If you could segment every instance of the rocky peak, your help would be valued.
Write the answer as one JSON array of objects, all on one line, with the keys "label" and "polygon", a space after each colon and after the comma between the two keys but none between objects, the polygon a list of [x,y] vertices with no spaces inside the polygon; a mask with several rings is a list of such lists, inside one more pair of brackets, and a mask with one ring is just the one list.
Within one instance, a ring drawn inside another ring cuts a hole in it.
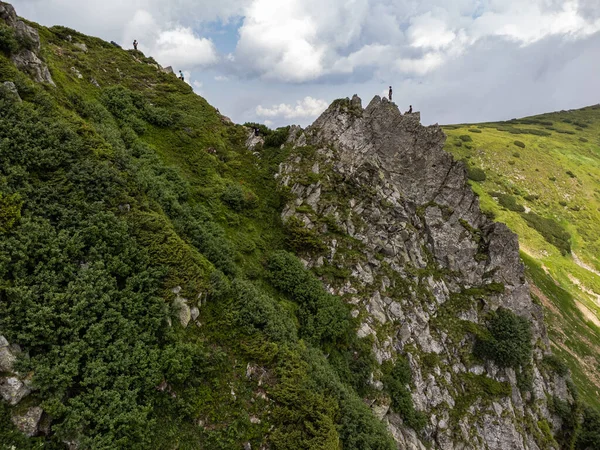
[{"label": "rocky peak", "polygon": [[[538,363],[549,350],[541,307],[531,300],[520,257],[517,237],[503,224],[495,223],[480,211],[478,198],[467,183],[466,168],[442,150],[446,137],[439,126],[421,126],[419,113],[402,115],[395,104],[377,96],[363,110],[361,98],[336,100],[306,131],[294,127],[289,143],[297,149],[280,168],[279,181],[291,190],[293,197],[282,213],[284,221],[296,217],[296,222],[324,240],[327,250],[323,255],[308,251],[303,257],[309,267],[349,268],[351,274],[341,280],[323,279],[331,293],[345,297],[353,309],[352,315],[361,322],[357,335],[373,339],[373,351],[380,364],[401,355],[409,360],[414,382],[412,397],[416,408],[430,418],[426,433],[438,448],[538,448],[535,437],[523,431],[523,422],[555,421],[546,405],[547,396],[568,397],[564,378],[544,373]],[[477,363],[463,351],[473,347],[473,337],[460,325],[470,323],[483,331],[489,313],[501,307],[510,310],[530,322],[535,349],[531,368],[526,371],[533,379],[532,393],[518,388],[516,377],[523,377],[526,369],[499,368],[493,362]],[[385,400],[369,399],[375,414],[386,422],[400,446],[422,448],[422,438],[407,428]],[[458,399],[468,394],[473,379],[481,383],[506,383],[512,393],[491,402],[483,396],[460,415],[452,411]],[[424,368],[426,357],[439,361],[435,368]],[[338,230],[334,238],[327,233],[332,227]],[[374,373],[374,386],[379,383]]]},{"label": "rocky peak", "polygon": [[13,6],[7,3],[0,2],[0,18],[6,25],[14,30],[15,35],[19,41],[21,46],[20,50],[12,56],[12,60],[19,69],[27,73],[37,82],[44,82],[49,84],[55,86],[49,70],[47,66],[40,57],[40,51],[41,45],[38,31],[34,28],[28,25],[23,21],[19,19]]}]

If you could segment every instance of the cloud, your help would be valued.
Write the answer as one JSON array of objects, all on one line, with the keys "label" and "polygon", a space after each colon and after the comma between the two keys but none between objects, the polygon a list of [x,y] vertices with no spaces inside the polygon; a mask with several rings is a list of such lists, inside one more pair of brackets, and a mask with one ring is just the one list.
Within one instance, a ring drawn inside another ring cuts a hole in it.
[{"label": "cloud", "polygon": [[274,105],[270,108],[259,106],[256,109],[256,115],[261,117],[293,119],[304,118],[315,118],[323,112],[329,105],[327,101],[320,99],[316,99],[309,96],[297,101],[295,105],[284,104]]},{"label": "cloud", "polygon": [[209,40],[205,38],[198,38],[190,28],[179,27],[174,29],[160,32],[154,44],[156,58],[161,61],[167,61],[170,65],[174,65],[188,67],[194,67],[211,65],[217,62],[217,53],[213,43]]}]

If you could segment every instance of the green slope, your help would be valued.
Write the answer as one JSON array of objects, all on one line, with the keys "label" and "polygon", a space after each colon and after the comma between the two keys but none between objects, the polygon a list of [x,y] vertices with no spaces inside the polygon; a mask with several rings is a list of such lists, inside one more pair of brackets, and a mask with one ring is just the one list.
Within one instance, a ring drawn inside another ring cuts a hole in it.
[{"label": "green slope", "polygon": [[[124,51],[108,43],[59,27],[48,29],[31,24],[40,30],[43,59],[48,63],[57,88],[35,83],[14,67],[10,59],[11,46],[0,46],[0,82],[14,81],[23,103],[0,97],[0,329],[9,342],[18,342],[24,351],[17,368],[28,375],[37,389],[13,410],[0,404],[0,448],[61,448],[66,441],[77,442],[80,448],[242,448],[248,441],[253,447],[335,449],[393,449],[391,437],[361,399],[375,364],[368,342],[356,338],[356,325],[342,299],[327,294],[319,283],[286,248],[286,233],[280,221],[282,198],[273,176],[287,152],[278,150],[287,132],[272,133],[260,160],[244,147],[247,129],[231,123],[175,76],[163,72],[140,52]],[[39,403],[52,419],[50,435],[26,441],[12,426],[9,416]],[[179,320],[187,316],[181,297],[200,309],[198,320],[183,328]],[[1,45],[12,31],[2,28]],[[334,331],[323,325],[331,320],[338,324]],[[354,372],[352,381],[337,375]]]},{"label": "green slope", "polygon": [[600,104],[578,110],[564,111],[505,122],[443,127],[448,136],[446,150],[467,164],[472,186],[480,198],[482,209],[506,224],[519,235],[520,245],[534,294],[546,306],[546,320],[554,350],[568,361],[574,379],[586,401],[600,407],[600,133]]}]

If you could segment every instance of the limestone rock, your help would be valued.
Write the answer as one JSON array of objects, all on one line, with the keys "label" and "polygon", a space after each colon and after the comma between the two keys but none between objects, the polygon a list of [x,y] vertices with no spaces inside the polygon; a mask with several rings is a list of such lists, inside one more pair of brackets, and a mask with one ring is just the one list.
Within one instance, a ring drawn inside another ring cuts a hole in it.
[{"label": "limestone rock", "polygon": [[5,372],[13,372],[14,368],[14,364],[16,360],[16,356],[12,353],[9,347],[9,343],[7,341],[4,336],[0,336],[0,373]]},{"label": "limestone rock", "polygon": [[[543,376],[534,359],[533,383],[536,411],[526,406],[521,397],[514,371],[498,368],[494,364],[476,365],[463,355],[473,344],[474,337],[469,333],[458,343],[451,329],[452,321],[464,320],[482,325],[486,313],[502,306],[531,321],[534,339],[548,344],[541,308],[531,301],[520,258],[517,236],[504,225],[493,222],[480,212],[478,199],[467,184],[466,168],[443,150],[446,137],[439,126],[422,127],[419,113],[402,115],[395,104],[376,96],[364,110],[359,97],[334,102],[309,128],[292,127],[287,143],[294,148],[309,145],[315,149],[309,158],[296,151],[280,165],[277,180],[291,189],[292,197],[283,209],[282,220],[296,215],[309,228],[318,229],[319,216],[330,215],[346,237],[323,235],[328,248],[327,257],[302,255],[306,267],[321,266],[325,261],[351,268],[351,275],[337,286],[326,285],[327,290],[336,295],[343,295],[352,306],[351,316],[361,320],[357,335],[373,339],[372,353],[379,364],[402,354],[409,361],[412,378],[411,396],[416,409],[429,418],[425,433],[434,447],[443,449],[508,448],[522,450],[536,450],[535,437],[541,435],[541,430],[529,431],[524,422],[536,424],[543,418],[553,422],[545,401],[553,396],[570,399],[564,378]],[[511,394],[491,403],[475,400],[463,418],[453,425],[450,413],[467,388],[464,372],[511,384]],[[386,411],[380,398],[367,399],[374,413],[384,420],[400,448],[422,449],[421,436],[408,428],[393,410]],[[504,292],[492,291],[448,317],[450,325],[436,321],[455,294],[473,287],[484,290],[491,282],[504,286]],[[305,183],[307,167],[319,175],[319,182],[309,185]],[[310,205],[318,217],[310,216],[296,211],[300,205]],[[349,253],[354,254],[350,263],[343,259]],[[358,240],[362,257],[356,254]]]},{"label": "limestone rock", "polygon": [[37,435],[39,431],[39,424],[42,417],[43,412],[42,408],[38,407],[33,407],[28,409],[24,414],[14,415],[12,417],[12,421],[19,430],[28,437],[32,437]]},{"label": "limestone rock", "polygon": [[184,298],[178,296],[173,303],[173,309],[177,312],[178,318],[181,324],[184,328],[187,327],[192,317],[191,313],[191,309],[186,302]]},{"label": "limestone rock", "polygon": [[19,403],[22,399],[28,395],[31,391],[27,384],[15,376],[4,378],[0,378],[0,396],[8,403],[13,406]]},{"label": "limestone rock", "polygon": [[56,86],[45,63],[43,63],[35,53],[29,50],[24,50],[12,57],[14,63],[19,69],[27,73],[37,82],[44,82],[54,86]]},{"label": "limestone rock", "polygon": [[74,46],[80,50],[86,53],[88,52],[88,49],[85,43],[75,43]]}]

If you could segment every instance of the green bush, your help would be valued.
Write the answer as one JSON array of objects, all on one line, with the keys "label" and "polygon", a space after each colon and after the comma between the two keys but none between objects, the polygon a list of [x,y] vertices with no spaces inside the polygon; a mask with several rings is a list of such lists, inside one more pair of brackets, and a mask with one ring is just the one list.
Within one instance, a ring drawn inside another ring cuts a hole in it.
[{"label": "green bush", "polygon": [[543,359],[543,364],[548,368],[560,376],[564,377],[568,375],[569,371],[568,367],[564,361],[555,355],[545,355]]},{"label": "green bush", "polygon": [[479,168],[471,167],[467,167],[467,175],[470,180],[478,182],[482,182],[486,180],[486,175],[485,171]]},{"label": "green bush", "polygon": [[457,140],[454,142],[454,146],[458,147],[462,147],[462,142],[461,140]]},{"label": "green bush", "polygon": [[267,136],[264,143],[265,147],[273,147],[278,148],[286,142],[289,135],[290,126],[284,127],[278,128]]},{"label": "green bush", "polygon": [[19,49],[19,44],[15,36],[14,30],[10,27],[6,25],[2,22],[0,25],[0,51],[8,55],[15,53]]},{"label": "green bush", "polygon": [[597,450],[600,446],[600,412],[587,406],[583,412],[583,421],[581,427],[577,436],[575,448],[578,450]]},{"label": "green bush", "polygon": [[532,356],[532,347],[531,340],[532,336],[530,323],[525,319],[504,308],[499,308],[496,312],[492,313],[487,325],[489,332],[488,336],[478,338],[475,345],[474,350],[475,355],[483,359],[490,359],[500,366],[516,368],[528,364]]},{"label": "green bush", "polygon": [[460,135],[459,138],[461,141],[466,142],[471,142],[473,141],[471,137],[472,136],[466,135]]},{"label": "green bush", "polygon": [[18,194],[4,195],[0,192],[0,233],[4,233],[10,230],[21,217],[21,210],[23,203],[20,196]]},{"label": "green bush", "polygon": [[588,139],[581,137],[579,139],[580,142],[585,143],[589,142]]},{"label": "green bush", "polygon": [[514,152],[512,156],[516,158],[520,158],[520,156],[521,156],[519,152]]},{"label": "green bush", "polygon": [[470,132],[475,133],[482,133],[482,130],[475,128],[471,128],[467,130]]},{"label": "green bush", "polygon": [[519,140],[515,141],[514,140],[514,145],[521,148],[525,148],[525,144],[521,141],[517,141]]},{"label": "green bush", "polygon": [[268,260],[268,278],[275,287],[287,294],[300,306],[298,314],[301,326],[300,335],[312,343],[319,344],[333,343],[340,340],[347,340],[350,327],[350,319],[348,309],[341,299],[326,292],[321,283],[311,272],[307,271],[299,260],[293,254],[283,251],[277,251]]},{"label": "green bush", "polygon": [[229,184],[221,195],[221,200],[233,210],[237,212],[241,212],[245,210],[255,209],[258,205],[258,197],[250,190],[237,184]]},{"label": "green bush", "polygon": [[261,292],[253,285],[248,281],[238,279],[233,281],[230,289],[234,299],[234,306],[236,313],[236,324],[239,329],[251,334],[256,331],[261,331],[270,339],[276,342],[287,343],[293,342],[297,340],[296,331],[293,321],[288,312],[283,308],[273,299]]},{"label": "green bush", "polygon": [[501,193],[497,192],[490,192],[489,194],[493,197],[498,199],[499,204],[503,207],[510,211],[519,212],[524,212],[525,209],[522,205],[518,204],[515,197],[508,194]]},{"label": "green bush", "polygon": [[525,195],[523,198],[528,201],[534,201],[539,199],[539,195],[533,194],[528,194],[530,195]]},{"label": "green bush", "polygon": [[545,240],[559,249],[563,255],[570,254],[571,250],[570,241],[570,234],[560,226],[557,222],[552,219],[539,216],[532,212],[521,215],[529,226],[537,231],[543,236]]},{"label": "green bush", "polygon": [[577,178],[577,176],[571,171],[566,171],[566,174],[571,178]]},{"label": "green bush", "polygon": [[306,228],[301,220],[297,216],[293,216],[288,219],[284,225],[286,234],[286,244],[292,249],[298,252],[314,252],[318,253],[326,251],[327,247],[323,241],[319,233],[314,230]]},{"label": "green bush", "polygon": [[406,387],[412,382],[412,374],[408,362],[405,358],[400,356],[396,360],[394,365],[391,361],[385,361],[382,367],[383,376],[382,380],[386,390],[391,398],[391,404],[392,410],[401,416],[406,425],[420,432],[427,423],[427,419],[423,413],[415,410],[410,390]]}]

